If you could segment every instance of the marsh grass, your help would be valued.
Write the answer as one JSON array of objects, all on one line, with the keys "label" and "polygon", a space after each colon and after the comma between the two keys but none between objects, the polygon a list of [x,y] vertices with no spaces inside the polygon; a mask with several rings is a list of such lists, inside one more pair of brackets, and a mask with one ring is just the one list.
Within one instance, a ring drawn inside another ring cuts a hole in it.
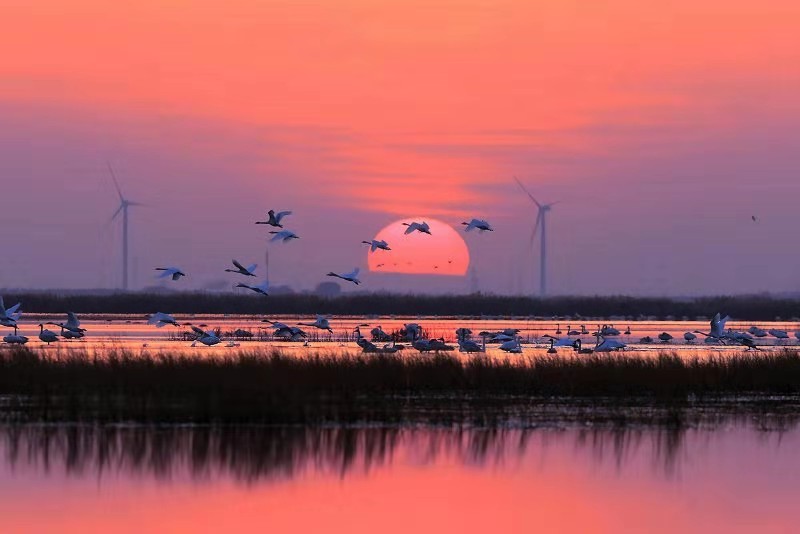
[{"label": "marsh grass", "polygon": [[201,421],[295,423],[366,420],[401,421],[413,414],[473,413],[531,409],[543,399],[579,399],[622,405],[654,402],[672,404],[723,396],[792,396],[800,394],[800,353],[794,351],[688,358],[665,352],[653,358],[626,354],[492,358],[476,356],[464,359],[456,355],[356,355],[335,353],[288,356],[275,349],[241,351],[213,357],[176,353],[137,353],[116,349],[102,355],[76,351],[53,351],[18,348],[0,351],[0,411],[5,419],[36,420],[82,420]]}]

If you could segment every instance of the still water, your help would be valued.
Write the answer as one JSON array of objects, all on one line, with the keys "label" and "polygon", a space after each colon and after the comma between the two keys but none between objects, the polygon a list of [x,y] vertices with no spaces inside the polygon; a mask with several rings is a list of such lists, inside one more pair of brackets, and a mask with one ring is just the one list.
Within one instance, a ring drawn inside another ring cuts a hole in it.
[{"label": "still water", "polygon": [[765,428],[745,418],[692,429],[648,427],[615,428],[556,427],[521,429],[372,427],[368,428],[170,427],[44,425],[0,426],[0,529],[4,532],[357,532],[463,532],[797,532],[799,527],[800,432],[793,424]]}]

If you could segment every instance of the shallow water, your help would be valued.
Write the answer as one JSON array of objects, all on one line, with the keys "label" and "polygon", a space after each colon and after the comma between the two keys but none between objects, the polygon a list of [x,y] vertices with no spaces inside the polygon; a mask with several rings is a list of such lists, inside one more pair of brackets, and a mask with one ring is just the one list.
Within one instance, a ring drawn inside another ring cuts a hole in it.
[{"label": "shallow water", "polygon": [[226,428],[40,425],[0,427],[0,519],[4,531],[19,532],[413,532],[794,532],[800,516],[796,503],[798,495],[800,433],[796,427],[764,431],[741,420],[706,428],[541,428],[535,429],[230,427]]},{"label": "shallow water", "polygon": [[[93,315],[82,317],[82,326],[88,330],[85,340],[62,340],[52,345],[63,350],[83,349],[102,352],[114,348],[154,351],[166,350],[197,353],[216,354],[231,350],[233,344],[241,348],[274,347],[290,352],[307,353],[310,348],[319,351],[360,352],[353,333],[356,326],[361,325],[362,334],[369,338],[370,329],[379,325],[388,333],[399,330],[406,323],[419,323],[429,338],[442,338],[455,346],[455,329],[465,327],[473,330],[473,338],[480,341],[479,332],[515,328],[521,331],[524,353],[542,354],[550,342],[543,335],[566,337],[569,328],[580,331],[582,323],[589,333],[571,337],[580,338],[587,347],[593,346],[596,340],[591,334],[600,324],[613,323],[623,334],[615,338],[629,345],[629,350],[652,353],[668,350],[688,355],[740,352],[742,347],[734,345],[707,345],[702,334],[691,344],[683,339],[684,332],[708,331],[708,321],[633,321],[621,323],[607,320],[549,321],[524,318],[502,318],[378,317],[330,317],[333,333],[302,326],[309,334],[309,346],[273,339],[271,328],[258,317],[247,316],[197,315],[175,315],[182,328],[169,327],[159,328],[147,324],[145,316]],[[800,342],[793,333],[800,330],[800,322],[769,322],[756,324],[762,329],[784,329],[791,337],[787,340],[778,340],[771,336],[755,340],[766,351],[795,346]],[[29,346],[43,346],[37,337],[39,322],[63,322],[64,316],[26,314],[20,324],[22,334],[30,338]],[[215,347],[191,346],[190,325],[196,325],[206,329],[220,329],[224,341]],[[315,317],[287,316],[269,316],[271,320],[293,325],[302,322],[313,322]],[[728,327],[738,331],[746,331],[754,323],[729,321]],[[238,328],[254,334],[252,340],[230,336]],[[669,333],[675,337],[670,343],[660,343],[656,337],[663,332]],[[491,355],[504,355],[491,342],[486,351]],[[646,336],[654,338],[654,343],[641,343],[640,339]],[[572,350],[561,347],[560,352],[567,354]],[[624,333],[629,326],[631,330],[630,336]],[[55,332],[58,327],[48,326]]]}]

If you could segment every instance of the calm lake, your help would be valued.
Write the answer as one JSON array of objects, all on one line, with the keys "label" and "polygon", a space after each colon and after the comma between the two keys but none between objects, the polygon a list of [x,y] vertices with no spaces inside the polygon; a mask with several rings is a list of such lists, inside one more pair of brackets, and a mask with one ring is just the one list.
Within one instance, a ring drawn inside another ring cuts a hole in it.
[{"label": "calm lake", "polygon": [[623,428],[553,427],[523,429],[445,428],[248,427],[25,425],[0,426],[0,529],[4,532],[332,532],[617,532],[788,532],[797,531],[800,470],[800,433],[794,424],[767,426],[741,419],[691,429],[648,427]]}]

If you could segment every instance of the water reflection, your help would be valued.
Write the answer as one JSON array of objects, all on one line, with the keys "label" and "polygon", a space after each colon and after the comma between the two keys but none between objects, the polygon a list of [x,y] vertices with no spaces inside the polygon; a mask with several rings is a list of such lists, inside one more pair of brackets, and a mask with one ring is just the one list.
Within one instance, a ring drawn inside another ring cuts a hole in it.
[{"label": "water reflection", "polygon": [[538,457],[545,463],[551,451],[573,450],[576,458],[621,472],[632,459],[648,457],[655,475],[670,477],[680,474],[682,461],[687,457],[687,439],[694,454],[704,447],[708,436],[728,432],[762,435],[769,445],[780,446],[784,433],[796,434],[794,421],[771,419],[768,433],[764,423],[753,425],[751,419],[728,419],[713,427],[699,428],[679,425],[648,427],[515,429],[511,428],[299,427],[235,426],[231,427],[83,425],[0,425],[0,455],[8,471],[21,472],[40,471],[48,474],[72,477],[145,476],[164,482],[176,477],[190,477],[194,482],[213,481],[223,477],[247,484],[290,479],[308,474],[343,478],[353,474],[367,474],[397,462],[423,466],[440,462],[452,462],[464,468],[486,469],[512,467],[526,457]]}]

